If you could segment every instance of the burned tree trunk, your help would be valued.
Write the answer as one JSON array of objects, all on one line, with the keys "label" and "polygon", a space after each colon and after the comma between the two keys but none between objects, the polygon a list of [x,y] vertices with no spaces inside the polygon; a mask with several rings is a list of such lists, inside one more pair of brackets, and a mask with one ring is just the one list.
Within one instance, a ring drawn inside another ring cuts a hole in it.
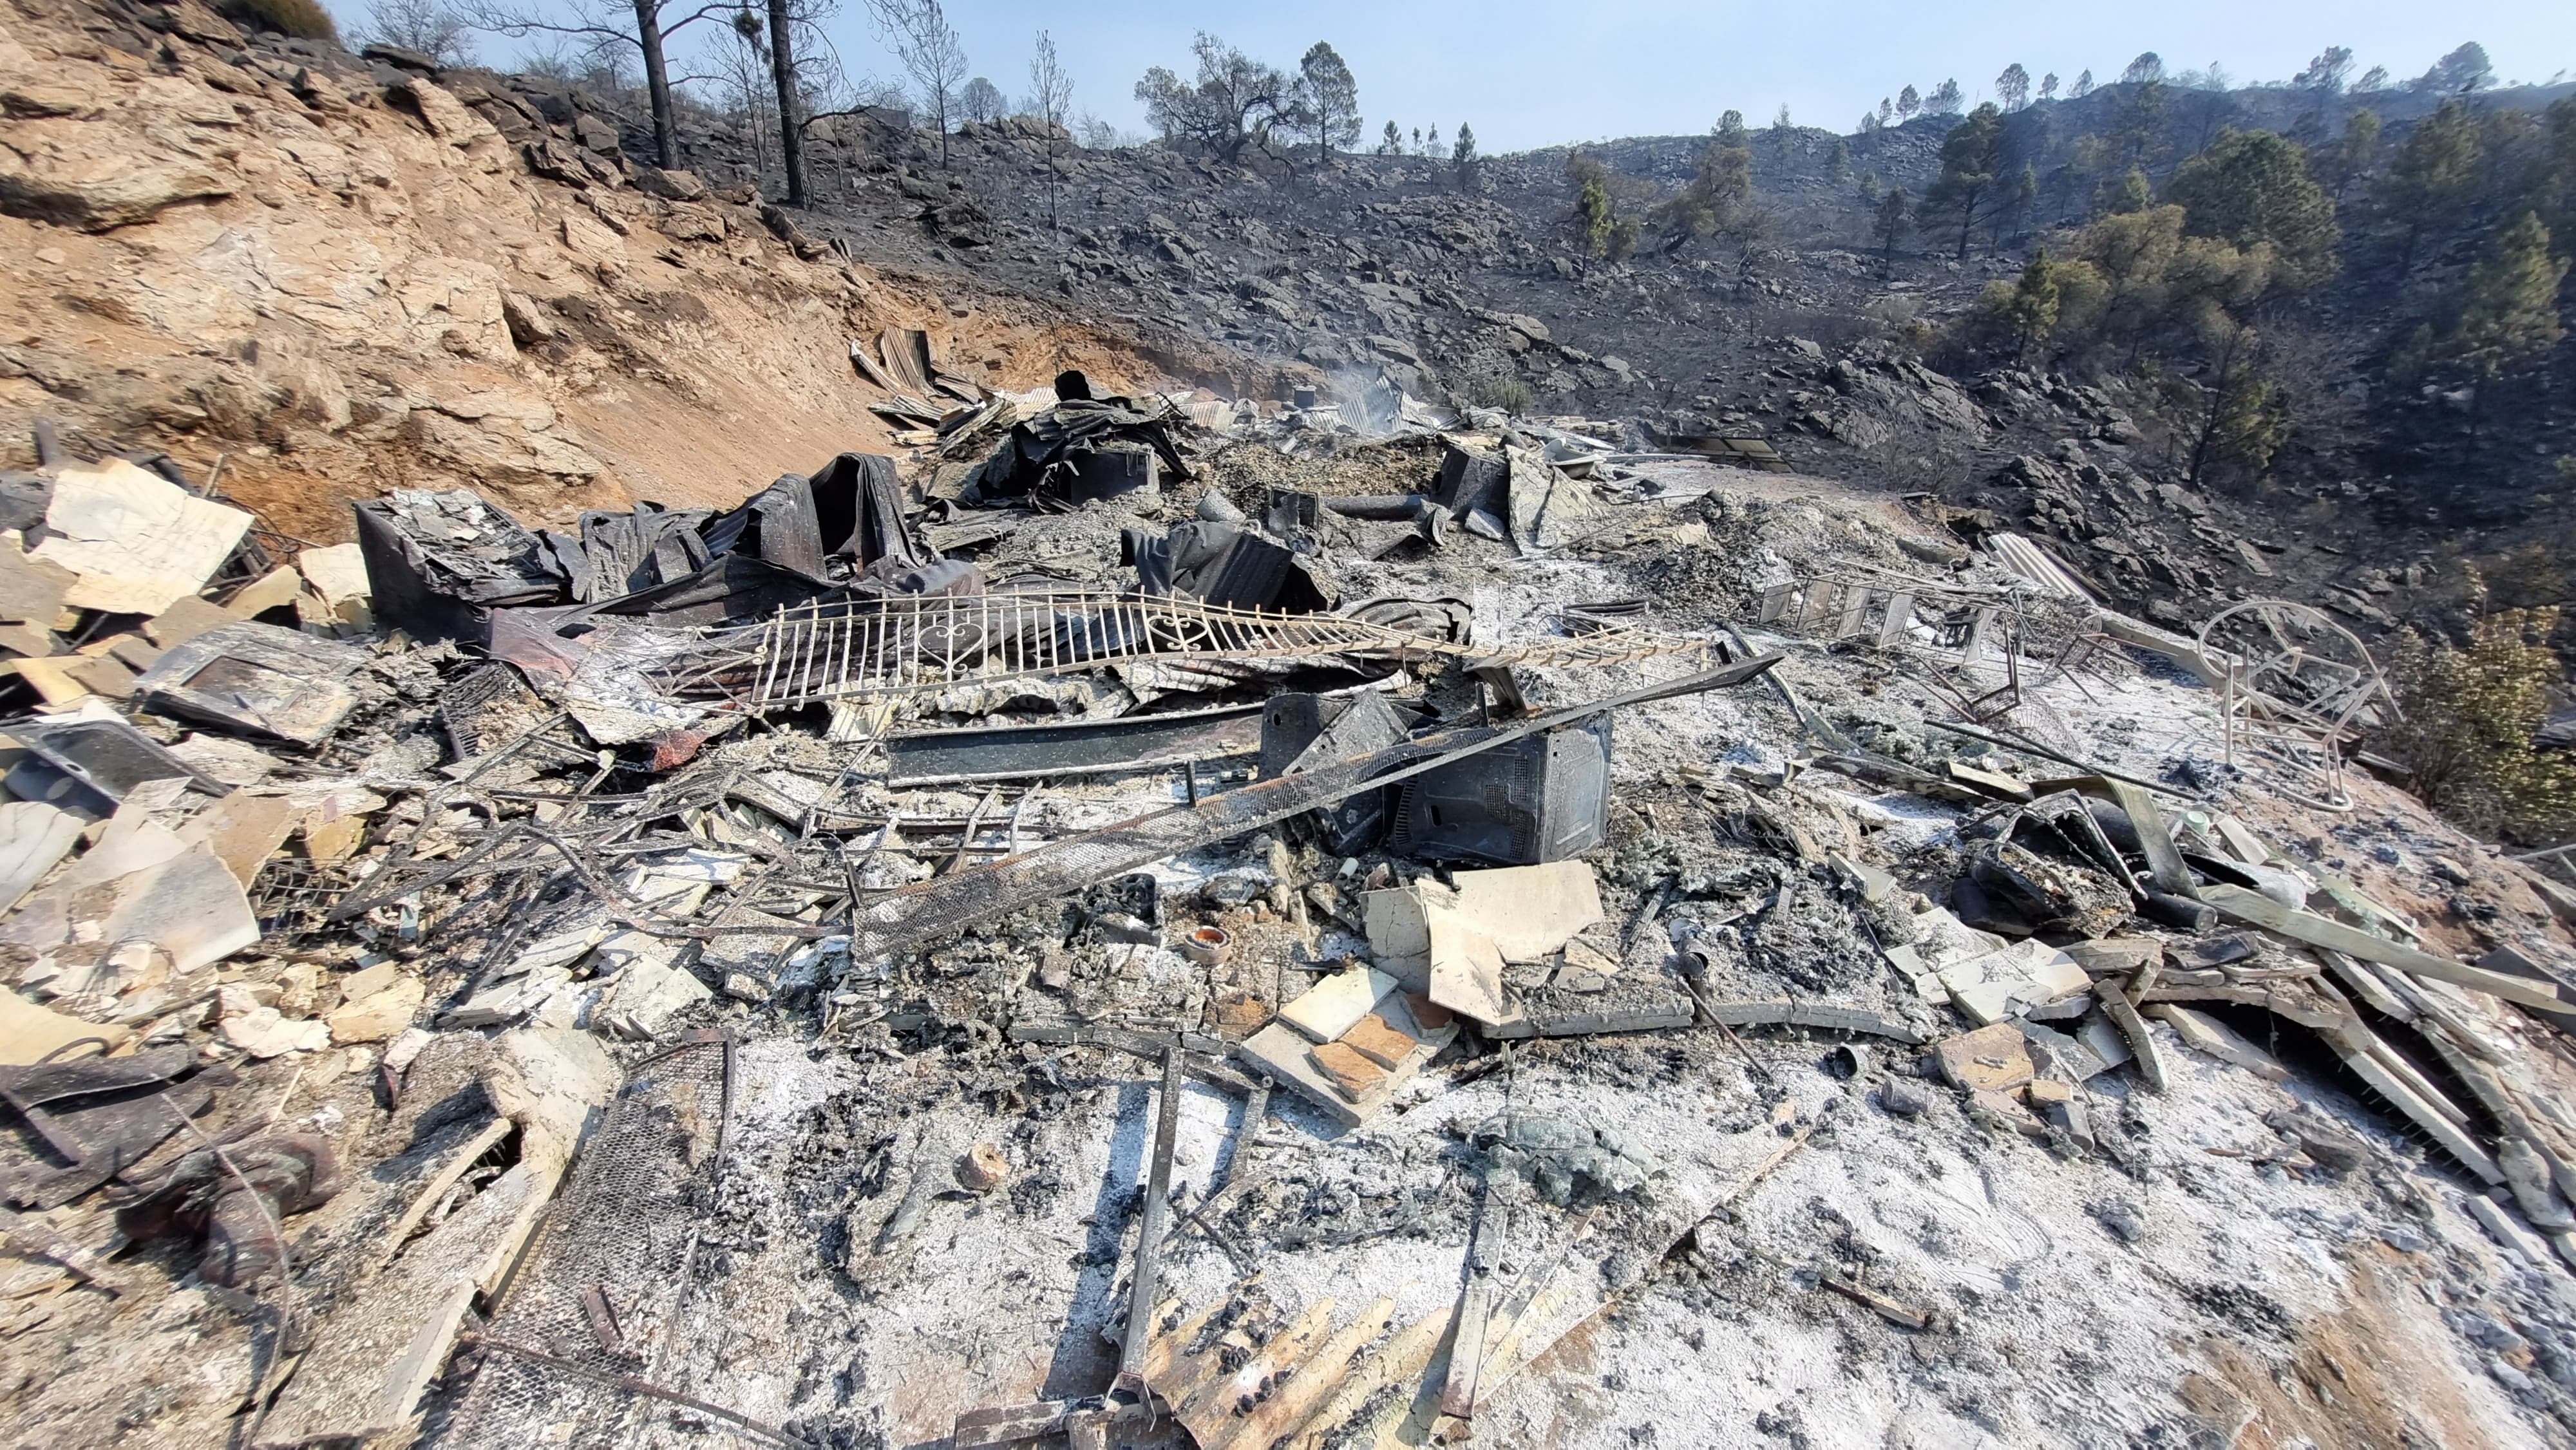
[{"label": "burned tree trunk", "polygon": [[787,181],[786,205],[803,209],[807,204],[806,176],[803,156],[800,109],[797,103],[791,29],[787,0],[768,0],[771,63],[778,101],[778,119],[783,167]]},{"label": "burned tree trunk", "polygon": [[655,161],[663,169],[674,169],[679,166],[671,90],[667,73],[657,0],[634,0],[638,43],[642,54],[655,140]]}]

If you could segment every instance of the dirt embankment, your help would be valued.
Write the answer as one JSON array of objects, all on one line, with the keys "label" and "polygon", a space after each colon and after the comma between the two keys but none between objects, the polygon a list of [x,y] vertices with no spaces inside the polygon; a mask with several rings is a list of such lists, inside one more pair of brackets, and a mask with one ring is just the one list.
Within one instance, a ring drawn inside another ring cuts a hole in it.
[{"label": "dirt embankment", "polygon": [[729,503],[784,471],[809,471],[836,451],[884,448],[888,434],[847,362],[846,340],[892,326],[926,328],[948,370],[998,388],[1029,389],[1072,365],[1126,388],[1243,372],[1232,358],[1186,345],[1146,350],[1045,300],[929,283],[764,224],[759,206],[645,195],[629,178],[658,182],[613,153],[588,155],[582,185],[542,177],[564,154],[503,135],[490,98],[243,32],[193,0],[148,8],[16,0],[0,25],[0,433],[0,465],[23,466],[32,421],[57,418],[76,452],[162,447],[201,477],[222,456],[222,489],[286,532],[321,542],[348,536],[346,501],[396,486],[474,486],[534,521],[636,502]]}]

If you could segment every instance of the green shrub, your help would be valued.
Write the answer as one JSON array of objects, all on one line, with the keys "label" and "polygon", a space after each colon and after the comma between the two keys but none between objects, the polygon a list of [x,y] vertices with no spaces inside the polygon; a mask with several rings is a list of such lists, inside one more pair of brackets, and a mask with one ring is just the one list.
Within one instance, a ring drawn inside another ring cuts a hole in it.
[{"label": "green shrub", "polygon": [[2382,734],[2381,747],[2409,768],[2408,785],[2426,803],[2468,829],[2526,840],[2561,838],[2576,822],[2576,752],[2534,750],[2531,737],[2548,717],[2552,692],[2563,680],[2563,669],[2549,642],[2559,620],[2556,608],[2499,611],[2480,620],[2466,649],[2428,640],[2409,629],[2398,634],[2386,673],[2405,718]]},{"label": "green shrub", "polygon": [[1468,387],[1467,400],[1474,407],[1497,409],[1512,415],[1526,414],[1534,403],[1534,393],[1529,384],[1515,377],[1501,376],[1484,376],[1472,380]]}]

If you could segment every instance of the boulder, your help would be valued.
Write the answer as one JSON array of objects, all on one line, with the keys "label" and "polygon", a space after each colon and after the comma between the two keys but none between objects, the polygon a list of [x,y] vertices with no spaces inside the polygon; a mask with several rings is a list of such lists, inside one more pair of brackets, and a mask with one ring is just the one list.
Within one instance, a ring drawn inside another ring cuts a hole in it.
[{"label": "boulder", "polygon": [[152,220],[171,207],[232,196],[235,186],[204,167],[188,163],[154,164],[109,152],[37,167],[6,148],[0,148],[0,213],[76,228],[88,232],[103,232]]},{"label": "boulder", "polygon": [[695,173],[684,170],[668,170],[646,165],[638,165],[633,169],[632,182],[636,189],[646,194],[666,201],[691,202],[703,200],[707,194],[705,184]]},{"label": "boulder", "polygon": [[434,57],[414,49],[382,42],[366,44],[359,53],[362,59],[383,63],[400,69],[434,75],[442,68]]}]

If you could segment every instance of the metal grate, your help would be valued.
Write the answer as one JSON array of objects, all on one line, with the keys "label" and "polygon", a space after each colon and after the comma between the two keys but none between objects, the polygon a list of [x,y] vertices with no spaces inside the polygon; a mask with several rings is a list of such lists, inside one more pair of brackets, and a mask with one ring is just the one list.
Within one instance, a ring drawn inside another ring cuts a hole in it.
[{"label": "metal grate", "polygon": [[343,863],[317,863],[306,859],[279,857],[262,863],[249,892],[265,943],[272,950],[302,950],[338,933],[332,911],[357,883]]},{"label": "metal grate", "polygon": [[[697,1219],[711,1197],[729,1139],[733,1051],[731,1039],[710,1034],[636,1063],[602,1125],[580,1152],[567,1189],[553,1208],[491,1322],[484,1361],[438,1443],[459,1447],[542,1445],[607,1450],[632,1444],[646,1416],[668,1409],[668,1401],[613,1382],[620,1376],[684,1391],[661,1377],[684,1359],[677,1351],[679,1322],[697,1244]],[[561,1367],[503,1350],[513,1345],[566,1362]]]},{"label": "metal grate", "polygon": [[681,698],[725,701],[754,712],[857,697],[941,690],[964,684],[1087,670],[1113,664],[1201,659],[1286,661],[1356,655],[1394,663],[1445,656],[1473,665],[1598,666],[1668,655],[1707,654],[1707,641],[1636,631],[1613,631],[1486,650],[1345,616],[1233,609],[1185,597],[1065,591],[840,601],[790,608],[753,627],[709,634],[683,658],[659,670],[661,685]]},{"label": "metal grate", "polygon": [[2196,641],[2201,659],[2217,672],[2225,758],[2231,764],[2269,768],[2285,794],[2322,809],[2348,812],[2354,805],[2343,776],[2346,746],[2395,705],[2376,660],[2358,637],[2313,607],[2265,598],[2230,606],[2204,624]]}]

